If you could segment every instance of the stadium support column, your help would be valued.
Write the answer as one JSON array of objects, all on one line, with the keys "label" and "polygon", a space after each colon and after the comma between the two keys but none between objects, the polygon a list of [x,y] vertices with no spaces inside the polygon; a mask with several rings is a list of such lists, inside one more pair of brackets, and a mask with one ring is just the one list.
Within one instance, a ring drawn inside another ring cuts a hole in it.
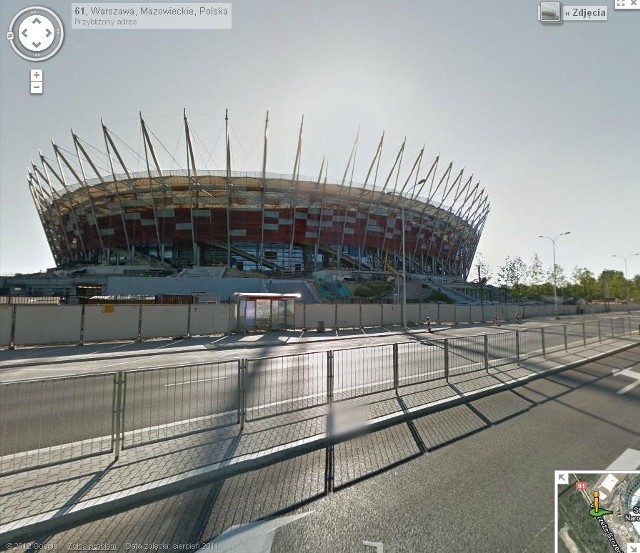
[{"label": "stadium support column", "polygon": [[[89,191],[88,181],[83,161],[82,160],[82,155],[91,167],[99,181],[104,185],[105,182],[102,176],[91,160],[74,131],[71,129],[72,138],[80,170],[86,187],[89,194],[91,195],[91,191]],[[103,251],[103,255],[107,260],[107,264],[109,261],[109,254],[107,248],[106,249],[102,240],[101,241]],[[102,237],[102,231],[98,227],[98,231]],[[97,225],[97,218],[96,223]]]},{"label": "stadium support column", "polygon": [[62,263],[63,259],[61,249],[54,232],[52,232],[52,225],[47,221],[46,212],[46,206],[38,191],[34,180],[35,178],[31,171],[29,171],[28,182],[28,186],[31,194],[48,242],[55,261],[58,266]]},{"label": "stadium support column", "polygon": [[[451,271],[453,265],[461,275],[463,271],[460,271],[459,262],[457,265],[453,263],[452,256],[455,247],[456,255],[459,261],[459,256],[460,248],[463,244],[462,236],[464,235],[464,229],[460,230],[460,235],[458,235],[458,231],[463,221],[466,221],[470,210],[479,196],[478,189],[480,184],[478,181],[472,189],[467,191],[461,204],[456,211],[455,216],[455,225],[452,232],[453,241],[450,247],[447,257],[446,262]],[[464,211],[463,211],[470,198],[472,201],[468,208]],[[471,181],[472,176],[469,180]]]},{"label": "stadium support column", "polygon": [[316,192],[319,191],[319,187],[322,177],[323,169],[325,169],[324,181],[322,194],[320,196],[320,207],[318,223],[318,229],[316,237],[316,242],[314,252],[314,260],[313,258],[314,270],[315,270],[316,265],[319,252],[320,238],[321,234],[323,214],[324,208],[324,199],[326,190],[327,178],[327,171],[325,167],[325,158],[323,157],[320,170],[316,184]]},{"label": "stadium support column", "polygon": [[[393,174],[397,167],[396,179],[394,186],[394,193],[397,186],[399,174],[406,142],[406,136],[399,151],[393,166],[391,169],[382,190],[383,195]],[[389,207],[384,229],[383,239],[381,251],[381,255],[384,256],[387,234],[389,227],[389,220],[391,214],[393,217],[394,238],[395,236],[397,213],[394,216],[391,212],[391,207]]]},{"label": "stadium support column", "polygon": [[[448,272],[451,273],[451,265],[450,260],[456,238],[456,232],[459,225],[459,216],[462,209],[468,200],[471,193],[469,189],[473,179],[473,173],[462,187],[457,189],[452,204],[449,209],[445,225],[451,229],[451,239],[448,244],[448,251],[446,259],[446,264]],[[458,207],[455,205],[462,196],[462,204]],[[450,224],[452,217],[455,224],[451,228]],[[442,245],[439,254],[439,258],[442,254]]]},{"label": "stadium support column", "polygon": [[420,224],[417,232],[413,256],[415,258],[417,254],[418,247],[420,243],[422,233],[422,243],[424,244],[426,225],[426,223],[430,220],[424,216],[428,205],[431,199],[431,193],[439,160],[439,154],[432,163],[426,177],[418,182],[421,186],[414,194],[411,200],[409,207],[412,208],[414,203],[422,192],[427,183],[431,179],[426,205],[420,214]]},{"label": "stadium support column", "polygon": [[[377,149],[366,176],[362,193],[363,195],[367,194],[366,186],[375,165],[374,181],[373,185],[374,189],[377,181],[377,177],[385,134],[383,130]],[[359,268],[362,268],[361,262],[364,252],[367,232],[370,219],[371,210],[373,203],[373,194],[371,194],[366,218],[365,219],[365,224],[362,241],[359,250]]]},{"label": "stadium support column", "polygon": [[[75,233],[80,244],[82,252],[83,258],[87,260],[86,250],[84,245],[84,241],[82,237],[82,233],[77,220],[71,195],[64,179],[64,174],[60,168],[62,175],[58,175],[52,166],[48,162],[41,152],[39,152],[40,161],[46,177],[47,182],[51,183],[51,173],[62,186],[65,191],[65,195],[68,201],[70,218],[75,228]],[[63,197],[56,192],[61,202]]]},{"label": "stadium support column", "polygon": [[300,163],[303,129],[304,119],[304,115],[302,115],[298,139],[297,148],[292,179],[292,186],[290,192],[290,208],[292,220],[291,221],[291,236],[289,250],[289,264],[292,265],[293,253],[293,246],[295,238],[296,214],[297,192],[297,187],[299,176]]},{"label": "stadium support column", "polygon": [[[415,192],[416,187],[420,184],[418,181],[418,177],[420,169],[421,162],[425,148],[423,144],[423,146],[416,158],[409,174],[406,179],[404,184],[399,194],[401,197],[400,201],[404,202],[404,197],[403,195],[406,188],[415,171],[415,180],[413,185],[410,189],[411,192]],[[415,254],[410,257],[410,264],[413,268],[415,258]],[[409,203],[410,208],[413,198],[413,194],[411,200]],[[402,252],[406,255],[405,251]],[[404,228],[404,222],[403,224],[403,230]],[[413,227],[413,223],[411,226]]]},{"label": "stadium support column", "polygon": [[[101,119],[101,124],[103,132],[107,153],[110,168],[116,193],[117,200],[125,238],[127,251],[130,262],[133,263],[133,253],[126,224],[123,207],[119,191],[118,180],[116,176],[109,144],[114,146],[112,141],[102,120]],[[93,162],[90,161],[92,167],[94,167]]]},{"label": "stadium support column", "polygon": [[199,266],[199,254],[195,231],[195,224],[193,210],[193,178],[197,179],[197,171],[195,165],[195,160],[191,138],[190,128],[188,122],[185,109],[183,112],[187,161],[187,172],[189,187],[189,204],[192,242],[193,260],[193,266]]},{"label": "stadium support column", "polygon": [[149,160],[149,154],[151,154],[157,174],[161,179],[163,176],[162,171],[159,165],[153,144],[150,139],[146,125],[141,112],[139,114],[144,147],[145,159],[149,183],[149,192],[151,196],[158,251],[158,256],[161,261],[164,262],[164,246],[161,241],[160,235],[159,224],[157,213],[157,206],[155,198],[152,174],[151,172]]},{"label": "stadium support column", "polygon": [[227,196],[226,222],[227,230],[227,267],[231,269],[231,240],[230,217],[230,211],[232,203],[231,198],[232,185],[231,180],[231,156],[229,131],[228,112],[228,108],[225,112],[225,132],[226,154],[226,174]]},{"label": "stadium support column", "polygon": [[[53,207],[49,211],[55,211],[60,229],[60,233],[62,233],[70,259],[74,259],[74,253],[71,247],[63,220],[59,208],[59,203],[55,201],[55,192],[51,184],[40,170],[39,170],[32,161],[32,169],[35,180],[45,200],[45,205],[49,204]],[[46,191],[40,182],[39,175],[48,184],[50,191],[50,196]],[[46,195],[49,195],[50,201],[46,202]]]},{"label": "stadium support column", "polygon": [[264,255],[264,231],[265,219],[266,197],[266,190],[267,184],[266,173],[268,146],[268,131],[269,113],[267,110],[265,120],[264,137],[263,150],[262,171],[261,196],[261,231],[259,259],[259,270],[263,269]]},{"label": "stadium support column", "polygon": [[349,156],[347,165],[344,172],[340,188],[340,195],[341,195],[349,169],[351,166],[351,171],[349,187],[347,195],[347,199],[343,212],[343,223],[340,243],[337,252],[337,269],[340,270],[342,251],[344,242],[344,238],[348,213],[351,209],[349,205],[351,198],[351,194],[353,179],[353,174],[355,167],[355,160],[357,153],[357,149],[360,129],[358,129],[356,137]]},{"label": "stadium support column", "polygon": [[[96,213],[94,200],[89,189],[80,159],[78,158],[82,173],[81,177],[69,162],[60,150],[56,144],[52,142],[55,155],[62,173],[61,163],[63,163],[71,173],[78,183],[80,183],[87,196],[93,220],[93,225],[95,228],[101,253],[102,257],[105,257],[105,252],[101,233]],[[88,226],[91,226],[91,222],[87,220]]]}]

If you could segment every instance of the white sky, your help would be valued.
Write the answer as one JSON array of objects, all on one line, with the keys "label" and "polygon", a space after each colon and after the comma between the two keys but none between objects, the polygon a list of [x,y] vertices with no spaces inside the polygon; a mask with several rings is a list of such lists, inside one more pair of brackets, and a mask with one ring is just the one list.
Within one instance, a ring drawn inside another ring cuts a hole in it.
[{"label": "white sky", "polygon": [[[358,127],[361,135],[355,175],[362,181],[382,131],[386,131],[384,159],[389,167],[404,136],[408,137],[406,165],[425,143],[427,160],[439,154],[479,180],[490,196],[492,209],[479,248],[493,267],[501,264],[507,255],[519,255],[527,260],[537,251],[547,268],[551,263],[551,244],[537,235],[573,231],[558,241],[558,261],[569,275],[574,265],[586,266],[598,273],[604,268],[622,269],[622,261],[610,256],[639,252],[640,75],[637,56],[640,49],[640,12],[615,12],[609,0],[609,21],[541,25],[536,18],[536,1],[376,0],[282,0],[233,2],[233,29],[225,31],[91,31],[70,29],[71,2],[50,0],[46,4],[60,15],[66,28],[65,46],[54,58],[36,65],[16,56],[2,36],[0,50],[0,273],[36,271],[54,265],[26,184],[27,167],[41,149],[50,156],[50,138],[68,148],[70,127],[98,147],[102,144],[98,131],[100,119],[134,148],[139,148],[138,110],[184,166],[184,146],[178,144],[183,107],[206,149],[213,150],[225,108],[229,108],[234,133],[242,144],[234,147],[234,169],[260,171],[260,135],[266,109],[270,111],[269,172],[292,172],[300,115],[306,115],[301,174],[317,175],[323,154],[329,159],[330,177],[341,177]],[[7,29],[14,14],[31,4],[15,0],[0,1],[0,28]],[[37,67],[45,71],[45,93],[42,97],[28,95],[29,69]],[[218,143],[210,169],[224,166],[224,157]],[[640,273],[640,256],[629,260],[629,274]]]}]

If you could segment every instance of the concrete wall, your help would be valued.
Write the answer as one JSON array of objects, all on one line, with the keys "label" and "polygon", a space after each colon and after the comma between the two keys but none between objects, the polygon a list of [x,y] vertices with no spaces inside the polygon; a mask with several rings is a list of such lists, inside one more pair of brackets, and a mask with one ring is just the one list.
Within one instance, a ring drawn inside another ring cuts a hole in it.
[{"label": "concrete wall", "polygon": [[214,323],[214,308],[218,306],[212,304],[196,304],[191,306],[190,335],[204,335],[213,333]]},{"label": "concrete wall", "polygon": [[351,305],[349,304],[337,304],[337,328],[357,328],[362,326],[360,320],[360,305],[356,304]]},{"label": "concrete wall", "polygon": [[183,336],[187,335],[188,321],[188,305],[142,305],[141,332],[141,338],[145,338]]},{"label": "concrete wall", "polygon": [[24,345],[70,343],[76,343],[80,341],[82,306],[54,306],[16,305],[15,345]]},{"label": "concrete wall", "polygon": [[[196,305],[112,305],[61,306],[55,305],[0,305],[0,347],[8,347],[11,343],[12,309],[16,310],[14,345],[39,345],[80,342],[82,336],[85,341],[136,340],[140,334],[141,339],[194,335],[204,335],[234,332],[237,328],[237,304],[202,304]],[[402,321],[402,310],[399,304],[296,304],[295,309],[295,328],[317,329],[319,321],[323,321],[326,329],[400,325]],[[492,321],[497,312],[501,321],[513,321],[517,312],[524,313],[525,318],[553,315],[554,306],[483,305],[407,304],[407,322],[423,323],[429,316],[433,322],[441,321],[445,323]],[[562,305],[557,308],[561,315],[572,315],[576,313],[576,306]],[[611,305],[611,316],[626,314],[628,308],[623,305]],[[593,312],[602,312],[604,307],[594,306]],[[638,316],[640,304],[631,306]]]},{"label": "concrete wall", "polygon": [[12,319],[13,307],[10,305],[0,305],[0,346],[6,347],[10,345],[11,341],[11,333]]},{"label": "concrete wall", "polygon": [[85,305],[84,333],[84,341],[134,340],[138,338],[139,315],[140,307],[137,305]]}]

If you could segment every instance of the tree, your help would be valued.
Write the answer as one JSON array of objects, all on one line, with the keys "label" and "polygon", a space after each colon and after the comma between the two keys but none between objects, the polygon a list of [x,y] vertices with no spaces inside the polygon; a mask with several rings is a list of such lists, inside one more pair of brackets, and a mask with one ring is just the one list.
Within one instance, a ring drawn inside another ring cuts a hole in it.
[{"label": "tree", "polygon": [[563,288],[568,285],[568,281],[564,273],[564,269],[557,264],[549,270],[547,274],[547,278],[553,287],[555,281],[557,288]]},{"label": "tree", "polygon": [[624,275],[622,271],[612,270],[604,270],[600,275],[598,279],[598,287],[605,299],[617,299],[626,298],[626,291]]},{"label": "tree", "polygon": [[575,283],[574,296],[590,300],[597,296],[599,291],[598,283],[593,273],[589,269],[582,267],[575,266],[571,277]]},{"label": "tree", "polygon": [[504,284],[515,297],[516,301],[522,296],[525,289],[525,281],[527,277],[527,266],[522,259],[518,256],[515,257],[507,256],[504,265],[500,267],[500,271],[498,276],[501,283]]},{"label": "tree", "polygon": [[489,265],[487,264],[483,254],[479,252],[476,256],[476,261],[474,266],[475,270],[475,275],[477,273],[478,283],[482,285],[486,285],[489,280],[491,279],[492,275]]},{"label": "tree", "polygon": [[528,268],[528,283],[532,286],[538,286],[542,284],[544,279],[544,273],[541,261],[538,254],[534,253],[531,261]]}]

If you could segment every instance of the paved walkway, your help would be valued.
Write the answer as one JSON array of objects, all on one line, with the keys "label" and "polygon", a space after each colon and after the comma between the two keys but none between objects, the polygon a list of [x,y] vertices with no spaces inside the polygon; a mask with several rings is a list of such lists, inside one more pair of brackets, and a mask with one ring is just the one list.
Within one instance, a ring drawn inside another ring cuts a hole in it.
[{"label": "paved walkway", "polygon": [[519,365],[514,364],[449,379],[398,388],[398,394],[394,390],[334,403],[331,418],[326,405],[249,422],[242,431],[237,425],[123,450],[118,461],[114,461],[113,454],[106,454],[15,473],[0,477],[0,548],[8,541],[76,524],[91,517],[96,517],[168,496],[216,479],[248,471],[343,440],[363,432],[365,427],[370,431],[404,421],[410,418],[482,398],[540,377],[640,344],[640,337],[635,335],[549,354],[547,358],[524,359]]}]

